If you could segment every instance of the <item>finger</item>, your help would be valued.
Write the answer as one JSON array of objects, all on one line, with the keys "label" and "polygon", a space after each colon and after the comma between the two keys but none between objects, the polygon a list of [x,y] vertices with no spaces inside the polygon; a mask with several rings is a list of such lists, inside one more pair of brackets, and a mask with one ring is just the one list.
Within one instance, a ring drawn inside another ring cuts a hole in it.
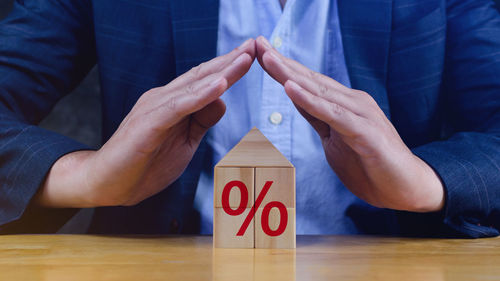
[{"label": "finger", "polygon": [[295,72],[302,75],[304,77],[309,77],[319,85],[324,84],[322,85],[327,85],[331,88],[333,88],[346,94],[351,93],[351,89],[347,87],[335,80],[330,77],[318,72],[312,70],[293,59],[284,56],[275,50],[272,51],[277,55],[278,59],[279,58],[291,69]]},{"label": "finger", "polygon": [[290,99],[310,115],[324,122],[336,131],[345,136],[353,137],[361,135],[361,134],[365,128],[365,123],[361,117],[348,110],[340,105],[325,100],[312,94],[293,81],[290,80],[285,83],[285,90]]},{"label": "finger", "polygon": [[280,67],[282,63],[280,58],[277,56],[280,55],[270,44],[267,39],[260,35],[256,40],[257,59],[264,70],[272,77],[280,83],[284,85],[285,82],[290,79],[291,73],[284,71],[283,67]]},{"label": "finger", "polygon": [[192,115],[191,119],[190,130],[190,138],[197,143],[199,143],[209,128],[215,125],[223,116],[225,112],[226,108],[225,103],[221,99],[217,99],[211,103]]},{"label": "finger", "polygon": [[330,129],[329,125],[322,121],[314,117],[308,113],[303,109],[301,107],[294,103],[295,106],[300,114],[308,121],[318,134],[322,140],[323,139],[330,137]]},{"label": "finger", "polygon": [[[287,81],[291,80],[298,84],[307,91],[317,96],[330,102],[338,104],[359,115],[363,115],[363,108],[355,99],[341,91],[330,85],[330,83],[319,82],[313,78],[318,74],[310,69],[308,74],[299,73],[292,69],[279,58],[277,56],[274,52],[267,52],[262,58],[270,75],[279,82],[284,85]],[[332,81],[334,79],[328,79]]]},{"label": "finger", "polygon": [[278,82],[284,85],[285,82],[290,79],[290,73],[286,73],[279,63],[279,59],[275,57],[277,56],[271,51],[274,50],[268,41],[263,36],[259,36],[256,40],[255,46],[256,44],[257,59],[260,64],[265,71]]},{"label": "finger", "polygon": [[176,91],[165,95],[158,102],[159,104],[152,111],[155,117],[162,123],[162,127],[167,128],[178,122],[178,121],[191,114],[200,110],[220,97],[227,89],[247,72],[251,66],[252,60],[248,54],[244,53],[231,63],[223,72],[210,75],[198,81],[195,81]]},{"label": "finger", "polygon": [[273,48],[269,42],[265,37],[261,36],[259,36],[255,41],[256,57],[261,66],[266,70],[264,65],[262,61],[262,57],[267,50],[273,49]]},{"label": "finger", "polygon": [[[269,53],[266,55],[272,55],[278,60],[287,66],[289,69],[298,74],[301,74],[305,77],[311,77],[315,81],[319,83],[328,83],[335,88],[340,90],[344,92],[350,90],[350,88],[346,87],[340,83],[329,77],[320,73],[312,71],[307,67],[294,60],[284,56],[271,46],[267,39],[263,36],[259,36],[256,40],[256,44],[257,58],[259,62],[263,67],[266,71],[271,72],[274,70],[272,69],[267,70],[268,66],[265,62],[263,58],[266,53]],[[287,80],[293,78],[293,77],[288,76],[288,79],[282,80],[283,79],[277,80],[283,85]],[[272,72],[270,74],[272,77]]]},{"label": "finger", "polygon": [[[200,80],[185,85],[183,89],[180,89],[171,94],[180,96],[185,94],[187,101],[198,102],[197,100],[192,98],[192,95],[203,99],[203,95],[200,95],[200,93],[204,93],[205,88],[215,81],[222,79],[225,80],[225,88],[223,92],[229,88],[243,76],[247,73],[250,68],[252,64],[252,60],[248,54],[243,53],[235,60],[228,66],[220,72],[209,75]],[[209,103],[219,96],[206,96],[210,99],[207,102]],[[202,108],[201,107],[194,110],[196,111]],[[167,100],[170,97],[166,97]]]},{"label": "finger", "polygon": [[356,114],[365,117],[369,117],[375,108],[380,113],[384,114],[375,101],[372,96],[362,91],[352,89],[343,85],[337,81],[323,74],[309,69],[305,66],[296,61],[281,55],[275,50],[273,50],[277,55],[292,71],[295,78],[293,80],[305,89],[319,97],[324,98],[332,102],[340,104]]},{"label": "finger", "polygon": [[256,53],[255,48],[255,39],[250,38],[227,54],[217,57],[209,61],[203,63],[193,68],[187,72],[172,81],[168,84],[163,87],[165,92],[169,92],[177,89],[193,81],[199,80],[211,74],[219,72],[223,70],[236,60],[240,56],[243,54],[248,54],[253,62]]},{"label": "finger", "polygon": [[248,72],[251,67],[253,62],[253,58],[251,58],[247,53],[243,53],[235,60],[229,65],[219,73],[212,74],[213,78],[220,76],[224,77],[228,83],[228,88],[232,86],[236,82]]},{"label": "finger", "polygon": [[317,96],[338,104],[352,111],[359,115],[363,114],[363,107],[359,106],[359,101],[355,100],[355,95],[349,94],[352,90],[344,86],[331,78],[309,69],[297,62],[282,55],[270,46],[269,42],[261,36],[256,39],[257,58],[265,70],[276,80],[283,85],[286,81],[291,80],[297,83],[303,88]]},{"label": "finger", "polygon": [[[244,75],[248,72],[252,64],[252,59],[247,53],[243,53],[220,72],[213,73],[199,80],[193,81],[184,85],[183,87],[164,95],[162,100],[169,100],[174,96],[179,96],[179,101],[180,100],[184,100],[180,96],[185,96],[186,101],[190,101],[193,106],[200,102],[206,103],[193,108],[193,111],[188,113],[189,114],[200,109],[217,98],[222,93],[207,91],[212,83],[216,83],[216,81],[221,79],[225,81],[225,86],[223,91],[227,90],[230,87]],[[210,99],[206,101],[200,100],[199,99],[206,98]],[[210,93],[215,94],[215,96],[211,96]]]},{"label": "finger", "polygon": [[182,89],[178,90],[178,92],[183,91],[183,93],[172,93],[165,95],[161,101],[152,109],[150,111],[148,120],[156,123],[156,127],[160,130],[165,130],[171,127],[187,116],[203,108],[219,97],[227,88],[227,81],[222,76],[215,80],[211,77],[207,78],[207,77],[199,81],[191,84]]}]

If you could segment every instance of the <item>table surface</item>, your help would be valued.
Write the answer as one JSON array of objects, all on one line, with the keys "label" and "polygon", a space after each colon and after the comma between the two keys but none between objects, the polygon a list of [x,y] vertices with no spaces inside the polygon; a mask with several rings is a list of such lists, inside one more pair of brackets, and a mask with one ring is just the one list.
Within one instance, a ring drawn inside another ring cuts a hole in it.
[{"label": "table surface", "polygon": [[212,236],[102,236],[80,235],[11,235],[0,237],[0,280],[207,280],[399,280],[423,280],[427,281],[448,280],[500,280],[500,238],[479,239],[475,240],[418,239],[359,236],[297,236],[297,249],[292,250],[274,249],[212,249]]}]

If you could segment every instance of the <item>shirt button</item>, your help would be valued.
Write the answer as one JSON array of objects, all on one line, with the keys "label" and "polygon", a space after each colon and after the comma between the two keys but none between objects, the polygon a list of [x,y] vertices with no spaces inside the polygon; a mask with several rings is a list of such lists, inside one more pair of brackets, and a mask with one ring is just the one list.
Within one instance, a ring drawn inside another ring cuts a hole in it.
[{"label": "shirt button", "polygon": [[276,48],[280,48],[282,45],[282,38],[278,36],[274,38],[273,42],[273,46]]},{"label": "shirt button", "polygon": [[283,118],[281,113],[277,112],[273,112],[269,117],[270,122],[275,125],[279,125],[282,121]]}]

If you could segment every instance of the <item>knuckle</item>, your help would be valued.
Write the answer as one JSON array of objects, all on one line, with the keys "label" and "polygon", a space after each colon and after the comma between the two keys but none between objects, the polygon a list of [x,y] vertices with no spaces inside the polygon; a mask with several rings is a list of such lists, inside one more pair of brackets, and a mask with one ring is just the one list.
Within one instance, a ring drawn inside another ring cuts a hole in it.
[{"label": "knuckle", "polygon": [[191,67],[190,73],[192,78],[194,79],[198,79],[200,78],[203,66],[206,63],[202,63],[198,65],[192,68]]},{"label": "knuckle", "polygon": [[143,93],[138,99],[136,103],[136,104],[140,105],[146,103],[149,99],[160,91],[160,88],[158,87],[156,88],[152,88],[149,90]]},{"label": "knuckle", "polygon": [[376,105],[377,104],[374,98],[370,95],[369,94],[365,93],[365,98],[367,101],[369,103],[373,105]]},{"label": "knuckle", "polygon": [[142,96],[154,94],[158,92],[159,90],[160,92],[161,87],[155,87],[153,88],[152,88],[145,92]]},{"label": "knuckle", "polygon": [[309,69],[308,74],[311,79],[316,79],[318,77],[318,73],[312,70],[310,70]]},{"label": "knuckle", "polygon": [[367,93],[361,90],[353,89],[352,88],[352,93],[357,96],[359,97],[363,97],[369,94],[367,94]]},{"label": "knuckle", "polygon": [[378,105],[375,99],[371,95],[364,91],[358,90],[354,90],[354,92],[353,92],[355,96],[360,98],[363,103],[370,108],[378,108]]},{"label": "knuckle", "polygon": [[180,118],[184,117],[184,112],[182,111],[178,105],[178,98],[174,96],[172,96],[167,100],[165,104],[166,110],[176,118]]},{"label": "knuckle", "polygon": [[333,116],[340,116],[344,115],[345,111],[345,109],[343,107],[336,103],[332,103],[330,107],[330,111]]},{"label": "knuckle", "polygon": [[174,96],[168,98],[165,105],[167,109],[172,111],[176,111],[177,105],[177,98]]},{"label": "knuckle", "polygon": [[197,75],[201,75],[202,74],[204,69],[205,69],[205,67],[207,64],[207,62],[202,62],[204,63],[199,64],[197,68],[196,73]]},{"label": "knuckle", "polygon": [[323,84],[319,84],[318,89],[319,98],[320,97],[325,98],[329,96],[330,94],[330,90],[328,86],[327,88],[327,86]]},{"label": "knuckle", "polygon": [[360,90],[354,90],[354,94],[361,98],[370,103],[375,102],[375,101],[372,96],[367,93],[367,92]]},{"label": "knuckle", "polygon": [[171,97],[167,103],[167,109],[175,115],[175,117],[180,118],[182,118],[187,115],[187,113],[185,109],[183,109],[183,107],[179,105],[178,97]]},{"label": "knuckle", "polygon": [[188,97],[196,98],[198,95],[198,91],[196,91],[196,88],[193,82],[190,83],[189,82],[183,90],[185,95],[190,96]]}]

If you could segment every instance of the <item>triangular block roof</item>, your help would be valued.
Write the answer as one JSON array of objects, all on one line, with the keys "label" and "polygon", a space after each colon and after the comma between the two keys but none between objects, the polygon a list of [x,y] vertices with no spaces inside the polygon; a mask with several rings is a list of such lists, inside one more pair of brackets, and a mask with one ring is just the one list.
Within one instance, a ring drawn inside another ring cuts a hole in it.
[{"label": "triangular block roof", "polygon": [[254,127],[241,139],[239,143],[228,152],[219,162],[215,167],[294,167],[279,150],[255,127]]}]

